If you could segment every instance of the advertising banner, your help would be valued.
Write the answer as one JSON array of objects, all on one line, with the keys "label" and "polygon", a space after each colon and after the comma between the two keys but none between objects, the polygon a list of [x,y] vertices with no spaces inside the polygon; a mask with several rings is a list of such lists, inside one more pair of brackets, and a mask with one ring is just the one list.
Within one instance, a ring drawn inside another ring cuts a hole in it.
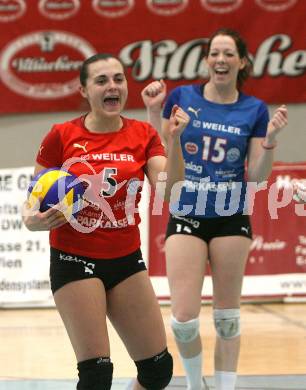
[{"label": "advertising banner", "polygon": [[54,305],[49,282],[49,255],[48,232],[31,232],[27,230],[22,221],[21,212],[21,206],[26,198],[26,194],[33,170],[33,166],[24,168],[12,169],[0,169],[0,176],[0,278],[0,307],[13,306],[45,306]]},{"label": "advertising banner", "polygon": [[199,82],[206,73],[203,58],[207,38],[219,27],[228,27],[236,30],[246,39],[254,65],[253,77],[246,84],[245,92],[255,95],[270,104],[306,102],[306,57],[305,38],[306,28],[305,19],[306,5],[304,0],[120,0],[64,0],[0,0],[0,90],[1,98],[0,114],[15,113],[83,110],[87,108],[78,91],[78,72],[84,59],[98,52],[107,52],[117,55],[125,65],[129,84],[129,102],[127,108],[142,108],[143,104],[140,95],[142,88],[153,79],[165,79],[169,89],[183,83]]},{"label": "advertising banner", "polygon": [[[246,269],[242,293],[243,298],[288,297],[299,297],[306,296],[306,205],[296,203],[292,198],[292,184],[294,180],[306,179],[306,162],[302,163],[275,163],[269,180],[263,188],[255,194],[254,203],[250,213],[253,232],[253,239]],[[166,278],[164,243],[168,212],[164,207],[163,215],[150,215],[149,252],[149,272],[154,282],[154,286],[160,299],[168,299],[170,294]],[[203,298],[210,298],[212,294],[211,276],[206,277],[203,290]]]}]

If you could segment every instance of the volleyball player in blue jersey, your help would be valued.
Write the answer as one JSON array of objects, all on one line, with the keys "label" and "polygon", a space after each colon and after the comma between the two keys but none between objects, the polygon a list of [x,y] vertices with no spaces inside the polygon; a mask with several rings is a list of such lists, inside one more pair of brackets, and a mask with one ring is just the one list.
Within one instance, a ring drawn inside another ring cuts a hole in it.
[{"label": "volleyball player in blue jersey", "polygon": [[[209,40],[205,60],[209,75],[208,83],[200,85],[186,85],[175,88],[168,96],[164,107],[162,125],[160,121],[160,109],[167,91],[164,82],[155,81],[145,88],[141,94],[148,110],[149,120],[157,129],[161,124],[163,138],[167,141],[170,112],[174,104],[181,106],[190,116],[190,123],[180,137],[185,161],[185,181],[179,202],[170,205],[170,217],[166,237],[166,262],[171,296],[172,314],[171,324],[186,374],[188,390],[198,390],[207,388],[202,375],[202,348],[199,330],[199,315],[201,307],[201,294],[207,262],[210,266],[213,285],[213,316],[217,336],[215,348],[215,389],[220,390],[231,390],[235,388],[237,367],[240,347],[240,300],[243,277],[252,235],[246,202],[247,182],[259,183],[266,180],[271,171],[273,160],[273,151],[277,145],[276,139],[279,132],[287,123],[287,110],[285,106],[279,106],[270,121],[266,103],[254,97],[245,95],[241,90],[242,85],[250,73],[251,63],[245,43],[236,32],[228,29],[219,29]],[[248,169],[245,173],[245,161]]]}]

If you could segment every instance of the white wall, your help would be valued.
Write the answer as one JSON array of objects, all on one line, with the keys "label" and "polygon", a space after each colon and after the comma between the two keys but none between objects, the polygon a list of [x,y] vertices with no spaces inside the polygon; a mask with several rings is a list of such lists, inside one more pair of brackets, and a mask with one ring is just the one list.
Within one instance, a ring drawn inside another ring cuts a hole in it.
[{"label": "white wall", "polygon": [[[59,123],[78,116],[77,112],[59,112],[55,113],[16,115],[6,115],[0,116],[0,131],[1,139],[0,168],[7,168],[33,165],[38,148],[42,138],[49,130],[53,123]],[[306,104],[297,104],[295,105],[288,105],[289,115],[289,126],[279,135],[279,144],[275,154],[275,159],[279,161],[291,162],[302,161],[306,161],[305,145],[306,147]],[[145,110],[132,110],[124,112],[126,116],[142,120],[146,120],[146,115]],[[269,106],[271,114],[276,106]]]}]

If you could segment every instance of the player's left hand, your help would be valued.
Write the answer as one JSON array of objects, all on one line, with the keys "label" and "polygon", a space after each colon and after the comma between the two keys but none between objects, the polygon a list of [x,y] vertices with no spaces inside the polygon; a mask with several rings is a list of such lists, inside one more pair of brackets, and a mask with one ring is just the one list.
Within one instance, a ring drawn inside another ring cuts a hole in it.
[{"label": "player's left hand", "polygon": [[276,109],[271,119],[268,124],[267,133],[266,137],[269,138],[275,138],[275,137],[280,131],[283,128],[288,124],[288,111],[286,105],[282,105]]}]

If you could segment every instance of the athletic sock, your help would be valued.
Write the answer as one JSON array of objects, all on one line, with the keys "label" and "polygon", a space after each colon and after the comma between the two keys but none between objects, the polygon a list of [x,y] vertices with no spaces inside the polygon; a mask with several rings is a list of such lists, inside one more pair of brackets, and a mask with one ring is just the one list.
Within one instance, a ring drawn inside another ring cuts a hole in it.
[{"label": "athletic sock", "polygon": [[190,358],[185,358],[181,357],[182,363],[184,367],[186,375],[187,387],[188,390],[195,390],[204,389],[204,385],[202,379],[202,353],[200,353],[200,354],[194,357]]},{"label": "athletic sock", "polygon": [[215,389],[218,390],[235,390],[235,386],[237,377],[237,373],[236,372],[222,371],[215,371]]}]

